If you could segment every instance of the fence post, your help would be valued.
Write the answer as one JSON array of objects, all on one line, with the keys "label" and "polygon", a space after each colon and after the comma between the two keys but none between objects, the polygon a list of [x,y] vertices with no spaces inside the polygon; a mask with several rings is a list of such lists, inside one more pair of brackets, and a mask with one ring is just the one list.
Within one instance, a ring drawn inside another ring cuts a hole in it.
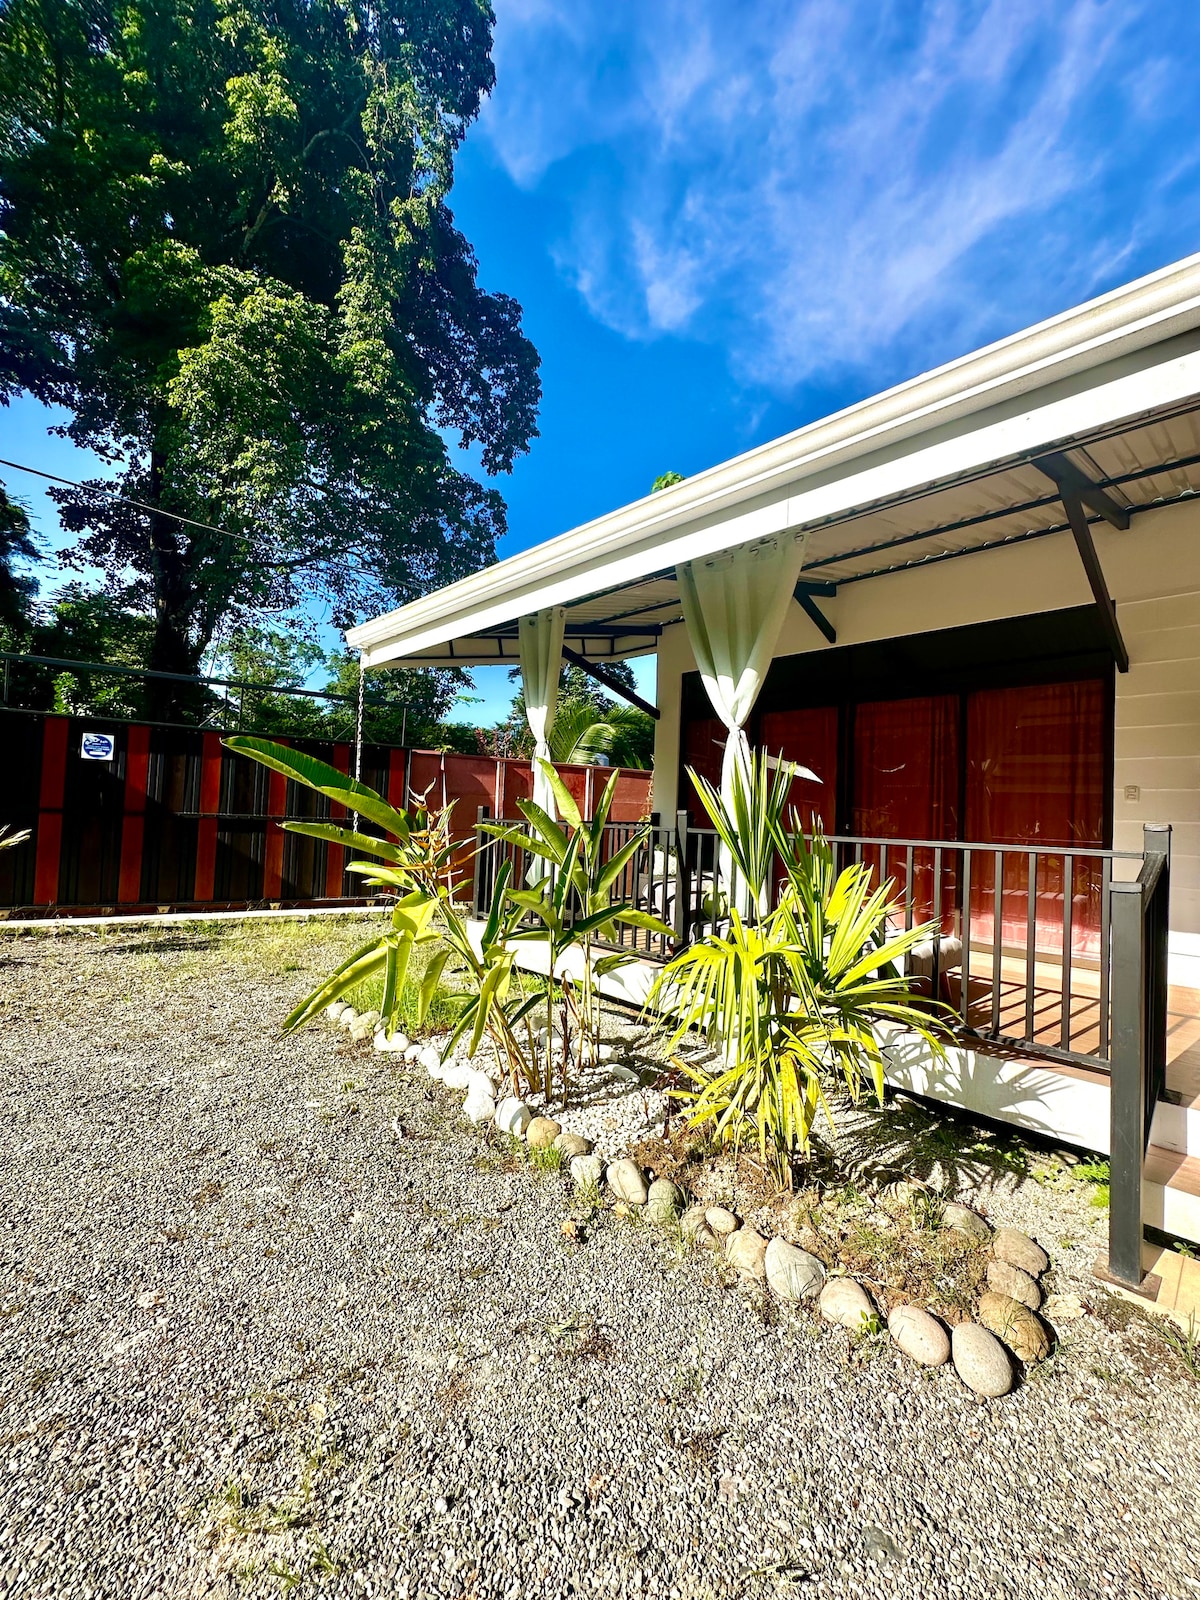
[{"label": "fence post", "polygon": [[1150,978],[1147,997],[1147,1061],[1148,1083],[1146,1135],[1148,1141],[1153,1119],[1154,1105],[1165,1087],[1167,1058],[1169,926],[1171,825],[1151,824],[1143,828],[1145,859],[1161,858],[1162,865],[1152,893],[1148,933],[1148,954]]},{"label": "fence post", "polygon": [[1110,1125],[1110,1204],[1108,1274],[1122,1282],[1136,1287],[1142,1281],[1142,1189],[1145,1148],[1146,1023],[1142,884],[1138,882],[1113,882],[1110,887],[1112,964],[1111,984]]},{"label": "fence post", "polygon": [[472,903],[474,916],[479,919],[486,915],[482,907],[483,891],[483,837],[480,826],[488,816],[488,808],[481,804],[477,809],[475,836],[475,851],[473,863]]},{"label": "fence post", "polygon": [[687,944],[690,928],[689,902],[690,898],[690,887],[688,861],[688,841],[689,817],[686,809],[676,812],[676,875],[674,921],[676,948],[681,949]]}]

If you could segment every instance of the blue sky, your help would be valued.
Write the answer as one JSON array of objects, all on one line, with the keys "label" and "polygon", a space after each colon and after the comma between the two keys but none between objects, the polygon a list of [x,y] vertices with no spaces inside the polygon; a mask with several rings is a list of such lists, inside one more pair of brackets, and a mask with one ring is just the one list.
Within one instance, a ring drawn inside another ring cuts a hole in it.
[{"label": "blue sky", "polygon": [[[502,488],[510,507],[506,555],[642,494],[662,470],[694,471],[1200,248],[1200,6],[1193,0],[794,0],[495,0],[497,88],[461,153],[452,206],[479,255],[484,283],[517,296],[543,360],[542,435]],[[47,440],[32,406],[0,414],[0,452],[73,472],[68,447]],[[482,701],[462,714],[483,722],[503,712],[512,693],[505,672],[478,673]]]}]

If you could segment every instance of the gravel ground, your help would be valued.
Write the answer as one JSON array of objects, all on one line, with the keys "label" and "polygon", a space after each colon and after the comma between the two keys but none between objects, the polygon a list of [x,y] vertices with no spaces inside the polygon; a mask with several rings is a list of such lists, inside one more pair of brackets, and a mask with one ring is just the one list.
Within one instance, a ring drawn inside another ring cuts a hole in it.
[{"label": "gravel ground", "polygon": [[880,1340],[859,1349],[803,1312],[780,1315],[650,1228],[602,1215],[579,1247],[560,1233],[569,1202],[563,1179],[518,1166],[457,1121],[457,1097],[324,1027],[280,1041],[276,1020],[361,930],[314,926],[12,937],[0,945],[0,1590],[4,1596],[161,1597],[304,1594],[456,1597],[610,1595],[696,1600],[712,1596],[1200,1596],[1200,1385],[1152,1325],[1124,1314],[1087,1274],[1104,1229],[1084,1184],[1015,1148],[973,1153],[909,1110],[882,1114],[875,1133],[890,1162],[939,1169],[1001,1222],[1034,1232],[1055,1258],[1049,1288],[1082,1296],[1086,1315],[1061,1327],[1058,1351],[1005,1401],[978,1404],[947,1369],[922,1374]]}]

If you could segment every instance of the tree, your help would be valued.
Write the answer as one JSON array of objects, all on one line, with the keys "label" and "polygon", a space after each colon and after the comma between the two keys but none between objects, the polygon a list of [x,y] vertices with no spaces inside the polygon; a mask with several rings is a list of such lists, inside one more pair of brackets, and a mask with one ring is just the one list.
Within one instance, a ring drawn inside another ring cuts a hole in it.
[{"label": "tree", "polygon": [[[483,0],[9,0],[0,10],[0,398],[24,389],[73,413],[67,434],[121,466],[115,480],[57,494],[77,563],[132,577],[154,627],[150,666],[193,674],[213,637],[319,597],[339,626],[484,565],[505,525],[503,499],[451,463],[445,436],[477,449],[484,474],[506,472],[535,435],[539,364],[513,299],[478,287],[475,259],[447,204],[456,149],[492,82],[490,5]],[[164,715],[176,696],[158,691],[155,710]]]},{"label": "tree", "polygon": [[37,561],[39,553],[31,535],[28,515],[22,506],[10,499],[0,486],[0,640],[4,640],[2,648],[12,649],[18,636],[27,627],[32,599],[37,589],[36,578],[20,570],[16,563]]}]

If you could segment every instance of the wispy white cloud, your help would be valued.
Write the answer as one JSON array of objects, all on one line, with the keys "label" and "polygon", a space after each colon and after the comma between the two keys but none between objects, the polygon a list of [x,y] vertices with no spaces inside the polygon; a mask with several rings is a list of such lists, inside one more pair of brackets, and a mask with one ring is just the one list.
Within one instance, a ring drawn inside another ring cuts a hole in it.
[{"label": "wispy white cloud", "polygon": [[1200,243],[1200,231],[1174,204],[1181,186],[1194,185],[1200,142],[1190,68],[1200,50],[1200,14],[1189,0],[871,0],[655,0],[498,0],[497,89],[484,114],[483,133],[516,183],[554,195],[566,218],[554,257],[599,319],[635,339],[682,332],[723,344],[737,376],[782,391],[828,373],[860,368],[887,375],[945,356],[1077,300],[1147,256],[1164,259]]}]

